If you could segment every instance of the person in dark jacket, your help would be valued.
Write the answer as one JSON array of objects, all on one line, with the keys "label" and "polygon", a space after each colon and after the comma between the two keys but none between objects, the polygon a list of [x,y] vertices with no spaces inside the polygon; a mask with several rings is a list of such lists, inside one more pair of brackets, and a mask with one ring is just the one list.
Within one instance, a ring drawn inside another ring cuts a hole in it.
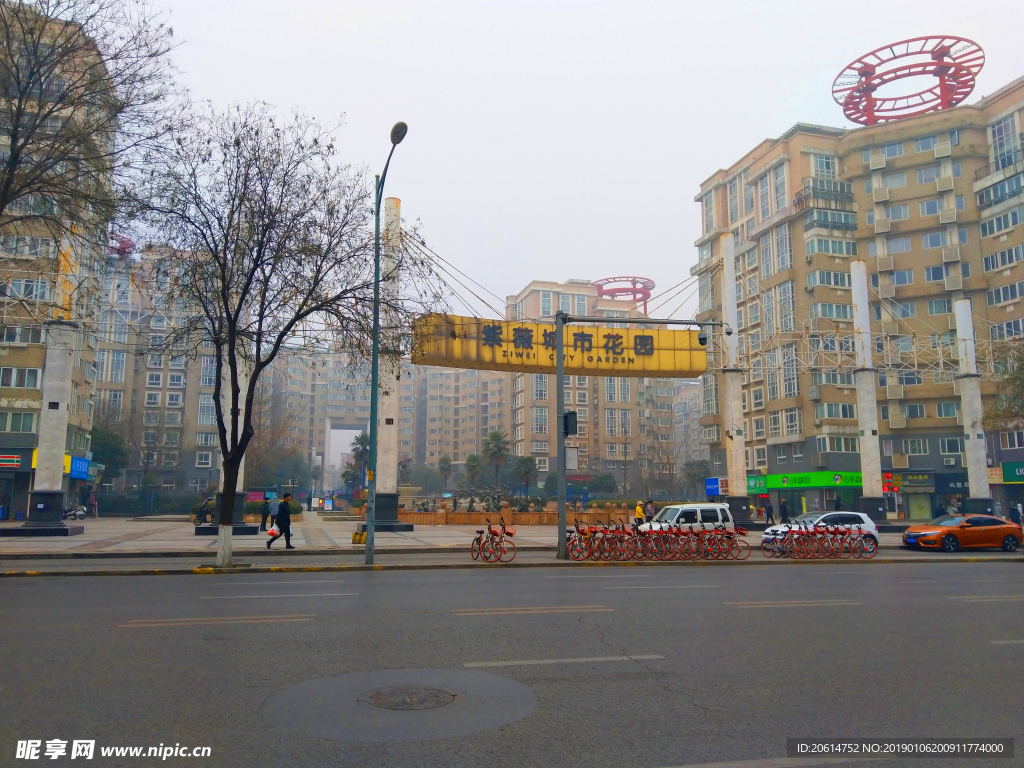
[{"label": "person in dark jacket", "polygon": [[785,499],[780,501],[779,513],[780,511],[780,522],[783,524],[789,524],[789,516],[788,505]]},{"label": "person in dark jacket", "polygon": [[282,536],[286,537],[286,549],[295,549],[290,543],[291,534],[290,527],[290,510],[291,494],[286,493],[283,497],[277,512],[275,523],[280,531],[278,535],[270,538],[267,543],[267,548],[270,549],[273,542]]},{"label": "person in dark jacket", "polygon": [[768,524],[774,525],[775,521],[774,516],[774,511],[773,506],[770,501],[766,504],[765,511],[765,522]]},{"label": "person in dark jacket", "polygon": [[259,530],[262,531],[267,531],[267,521],[271,514],[270,502],[265,499],[261,506],[261,522]]}]

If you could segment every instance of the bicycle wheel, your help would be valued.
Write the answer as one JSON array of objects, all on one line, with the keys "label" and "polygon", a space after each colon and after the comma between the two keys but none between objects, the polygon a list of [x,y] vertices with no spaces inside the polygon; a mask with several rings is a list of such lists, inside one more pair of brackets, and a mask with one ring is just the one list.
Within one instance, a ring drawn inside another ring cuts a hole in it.
[{"label": "bicycle wheel", "polygon": [[587,550],[582,544],[579,538],[571,538],[567,545],[567,551],[570,558],[575,561],[581,561],[587,557]]},{"label": "bicycle wheel", "polygon": [[734,555],[734,559],[739,560],[745,560],[750,557],[751,547],[744,539],[735,539],[732,545],[739,551]]},{"label": "bicycle wheel", "polygon": [[487,539],[483,540],[481,544],[480,555],[482,560],[489,563],[498,562],[500,557],[500,551],[496,541],[492,538],[488,537]]},{"label": "bicycle wheel", "polygon": [[862,557],[866,559],[872,559],[877,553],[877,545],[874,539],[870,537],[866,537],[863,541],[863,553]]},{"label": "bicycle wheel", "polygon": [[477,560],[480,556],[481,542],[482,536],[478,536],[471,542],[471,556],[472,560]]},{"label": "bicycle wheel", "polygon": [[515,557],[517,552],[515,543],[513,541],[505,539],[501,544],[501,549],[499,557],[499,560],[503,562],[511,562]]}]

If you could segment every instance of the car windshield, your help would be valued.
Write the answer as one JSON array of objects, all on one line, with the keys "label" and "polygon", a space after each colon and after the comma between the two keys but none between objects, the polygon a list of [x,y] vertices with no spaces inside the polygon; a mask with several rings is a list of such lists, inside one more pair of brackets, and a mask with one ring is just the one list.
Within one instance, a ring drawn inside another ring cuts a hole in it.
[{"label": "car windshield", "polygon": [[812,524],[818,521],[823,516],[822,513],[814,513],[812,514],[804,514],[793,518],[792,522],[796,524]]},{"label": "car windshield", "polygon": [[664,521],[673,517],[676,512],[680,508],[676,507],[664,507],[651,519],[654,521]]},{"label": "car windshield", "polygon": [[955,527],[965,520],[965,516],[951,515],[946,515],[933,519],[930,525],[934,525],[946,527]]}]

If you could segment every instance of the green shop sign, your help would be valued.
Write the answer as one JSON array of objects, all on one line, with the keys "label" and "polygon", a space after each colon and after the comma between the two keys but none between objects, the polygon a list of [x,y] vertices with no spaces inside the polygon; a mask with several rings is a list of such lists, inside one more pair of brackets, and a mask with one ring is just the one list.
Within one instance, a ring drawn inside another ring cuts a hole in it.
[{"label": "green shop sign", "polygon": [[840,487],[862,487],[862,476],[860,472],[813,472],[767,475],[767,489],[790,489]]},{"label": "green shop sign", "polygon": [[1024,462],[1002,462],[1002,475],[1004,483],[1024,483]]},{"label": "green shop sign", "polygon": [[747,476],[747,488],[748,494],[757,494],[766,492],[768,487],[767,484],[767,476],[763,475],[759,475],[755,476]]}]

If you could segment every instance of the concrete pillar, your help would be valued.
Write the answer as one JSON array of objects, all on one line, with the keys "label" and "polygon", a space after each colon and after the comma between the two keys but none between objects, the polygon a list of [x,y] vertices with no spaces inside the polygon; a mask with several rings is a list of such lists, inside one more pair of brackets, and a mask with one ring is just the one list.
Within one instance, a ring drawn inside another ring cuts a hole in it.
[{"label": "concrete pillar", "polygon": [[860,445],[860,458],[862,477],[862,497],[861,510],[875,518],[885,519],[885,506],[883,493],[877,404],[876,399],[876,370],[873,366],[870,326],[870,305],[868,293],[867,266],[863,260],[853,260],[851,264],[851,281],[854,319],[856,367],[854,374],[857,398]]},{"label": "concrete pillar", "polygon": [[[42,409],[40,413],[36,468],[32,491],[49,492],[63,492],[64,460],[73,384],[72,377],[78,325],[70,321],[52,320],[45,323],[47,338],[45,365],[42,376]],[[36,515],[32,513],[31,518],[36,521]]]},{"label": "concrete pillar", "polygon": [[733,234],[727,233],[718,238],[722,264],[721,298],[722,302],[722,319],[732,333],[719,336],[724,340],[724,362],[722,370],[722,386],[720,390],[720,406],[722,417],[722,438],[726,456],[726,465],[729,484],[728,503],[735,519],[749,519],[749,504],[747,490],[745,453],[745,436],[743,432],[742,389],[743,372],[739,367],[737,319],[735,252]]},{"label": "concrete pillar", "polygon": [[397,271],[401,238],[400,199],[389,196],[384,203],[384,230],[382,234],[381,267],[382,330],[380,364],[380,378],[377,473],[377,484],[378,506],[381,494],[397,494],[398,476],[399,395],[400,389],[401,361],[399,350],[400,339],[395,327],[396,320],[393,313],[387,311],[386,306],[398,298],[398,276]]},{"label": "concrete pillar", "polygon": [[960,388],[961,410],[964,433],[965,463],[967,467],[971,499],[991,500],[991,492],[989,484],[983,421],[984,416],[981,395],[981,383],[977,368],[973,320],[970,301],[964,298],[954,300],[954,313],[956,321],[959,372],[957,379]]}]

